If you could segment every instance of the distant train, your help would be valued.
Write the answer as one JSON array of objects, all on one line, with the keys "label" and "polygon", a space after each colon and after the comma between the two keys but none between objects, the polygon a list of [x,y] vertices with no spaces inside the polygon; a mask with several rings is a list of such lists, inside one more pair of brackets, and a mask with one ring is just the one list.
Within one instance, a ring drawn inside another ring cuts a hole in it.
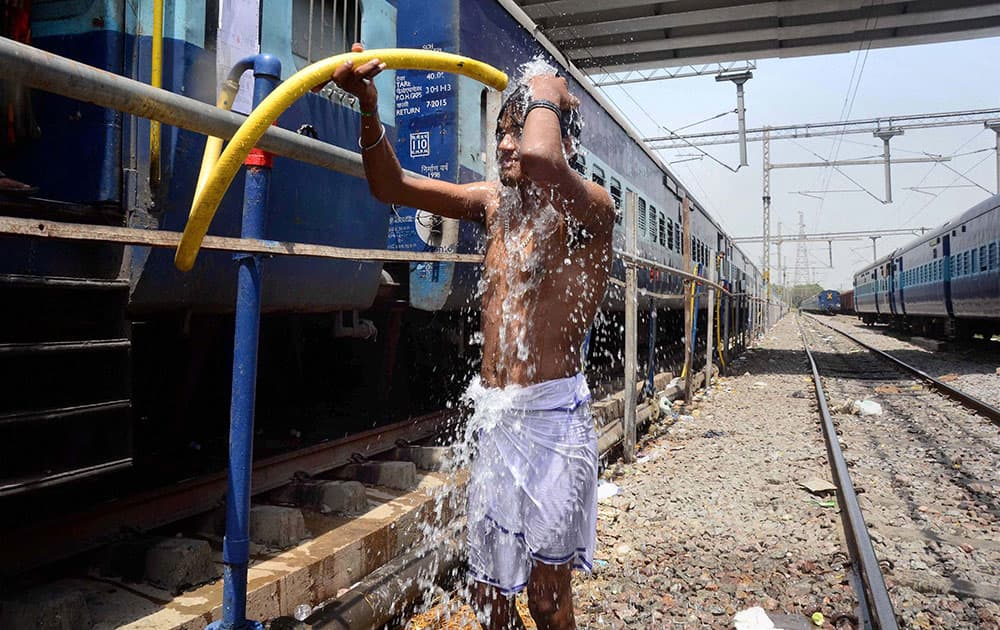
[{"label": "distant train", "polygon": [[851,315],[855,315],[854,296],[854,290],[852,289],[840,293],[841,305],[839,312],[840,314]]},{"label": "distant train", "polygon": [[821,292],[802,301],[799,307],[802,311],[826,314],[835,314],[841,311],[841,296],[839,292],[835,290],[823,290]]},{"label": "distant train", "polygon": [[1000,333],[1000,194],[980,203],[936,229],[923,235],[856,273],[854,279],[856,312],[865,324],[883,323],[922,334],[952,338],[968,338],[976,334],[988,337]]},{"label": "distant train", "polygon": [[[0,375],[10,393],[0,403],[0,458],[8,464],[0,478],[0,498],[117,471],[127,478],[140,467],[155,476],[165,462],[183,462],[214,471],[225,462],[236,276],[231,253],[203,251],[191,273],[176,270],[171,250],[100,243],[6,238],[0,252],[0,348]],[[438,262],[415,264],[277,257],[265,262],[255,444],[265,452],[284,451],[443,406],[477,367],[477,288],[480,266]],[[281,59],[283,78],[360,40],[370,48],[431,47],[480,59],[515,76],[520,65],[540,55],[557,67],[559,55],[518,8],[492,0],[346,0],[342,2],[234,0],[168,4],[163,32],[163,89],[214,104],[219,83],[238,58],[261,51]],[[20,145],[14,160],[1,155],[3,172],[41,188],[35,199],[0,199],[0,214],[178,232],[187,219],[205,138],[194,132],[163,125],[159,155],[151,154],[148,120],[36,90],[32,97],[41,135]],[[582,73],[565,68],[585,121],[578,173],[606,188],[617,206],[636,192],[639,255],[677,268],[683,265],[682,207],[690,204],[691,258],[701,271],[717,260],[717,277],[733,294],[720,301],[719,336],[736,339],[761,322],[762,273]],[[363,180],[280,157],[274,163],[265,238],[345,247],[425,251],[479,251],[485,237],[481,226],[379,203]],[[441,73],[386,71],[378,79],[380,116],[405,168],[460,184],[487,179],[495,147],[493,128],[499,98],[472,80]],[[67,1],[35,2],[31,15],[32,46],[140,81],[149,81],[152,71],[153,2]],[[306,95],[280,116],[281,127],[356,151],[360,114],[354,100],[330,87]],[[663,344],[679,339],[683,282],[674,275],[643,269],[639,275],[644,322],[656,322],[650,338]],[[210,229],[214,235],[239,235],[243,184],[241,173],[228,192]],[[607,343],[620,343],[622,290],[612,286],[602,319]],[[626,234],[620,218],[613,240],[622,249]],[[616,355],[590,346],[592,362]],[[625,264],[616,258],[612,274],[623,280]]]}]

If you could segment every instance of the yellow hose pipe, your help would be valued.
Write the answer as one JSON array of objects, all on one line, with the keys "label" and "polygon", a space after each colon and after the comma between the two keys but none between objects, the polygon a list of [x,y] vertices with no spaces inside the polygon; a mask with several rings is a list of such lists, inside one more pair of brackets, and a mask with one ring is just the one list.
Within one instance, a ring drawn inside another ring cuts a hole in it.
[{"label": "yellow hose pipe", "polygon": [[[151,87],[162,88],[163,57],[164,0],[154,0],[153,7],[153,25],[151,55]],[[161,149],[161,127],[159,121],[150,120],[149,135],[149,177],[151,184],[156,185],[160,182],[161,161],[160,157]]]},{"label": "yellow hose pipe", "polygon": [[[206,155],[203,166],[209,161],[214,163],[206,177],[199,177],[199,183],[186,226],[175,256],[175,266],[183,272],[192,268],[204,237],[221,200],[250,151],[274,121],[299,98],[317,86],[329,82],[334,71],[350,59],[357,67],[373,59],[380,59],[390,69],[441,71],[465,75],[499,91],[506,88],[508,81],[507,75],[488,64],[453,54],[427,50],[405,49],[377,49],[361,52],[344,53],[314,63],[296,73],[278,87],[254,109],[217,160]],[[219,150],[215,142],[206,146],[206,152]]]},{"label": "yellow hose pipe", "polygon": [[[207,138],[195,193],[195,199],[199,198],[217,162],[222,151],[224,139],[212,136]],[[240,84],[230,78],[225,81],[221,87],[217,101],[217,107],[226,111],[231,111]]]}]

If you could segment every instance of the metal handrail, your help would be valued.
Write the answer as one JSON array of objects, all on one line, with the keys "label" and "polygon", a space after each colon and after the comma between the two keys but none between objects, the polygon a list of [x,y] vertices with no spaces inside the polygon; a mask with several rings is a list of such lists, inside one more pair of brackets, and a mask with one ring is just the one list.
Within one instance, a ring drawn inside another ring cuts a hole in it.
[{"label": "metal handrail", "polygon": [[[29,46],[0,36],[0,77],[19,82],[31,87],[211,136],[229,139],[238,131],[245,117],[190,98],[161,89]],[[357,177],[364,177],[364,168],[360,154],[277,127],[270,127],[256,144],[265,151]],[[484,256],[477,254],[398,252],[387,250],[359,250],[345,254],[334,251],[342,248],[329,248],[325,253],[302,253],[303,245],[246,239],[212,237],[217,240],[211,249],[287,255],[302,255],[329,258],[395,261],[436,261],[481,263]],[[6,220],[0,233],[91,240],[99,240],[82,225],[48,222],[32,222],[37,225],[73,226],[79,229],[71,237],[64,229],[32,230],[16,226]],[[637,266],[662,271],[712,287],[729,295],[733,295],[724,286],[680,269],[617,250],[616,255]],[[128,242],[115,238],[106,240],[157,247],[169,246],[137,234],[148,230],[134,230]],[[423,178],[422,174],[406,171],[408,175]]]},{"label": "metal handrail", "polygon": [[[238,114],[225,111],[206,103],[161,89],[23,44],[0,36],[0,77],[42,90],[204,134],[227,139],[232,138],[246,118]],[[360,154],[277,127],[270,127],[257,144],[258,147],[273,154],[294,159],[358,177],[365,177]],[[422,178],[422,175],[407,171],[409,175]]]}]

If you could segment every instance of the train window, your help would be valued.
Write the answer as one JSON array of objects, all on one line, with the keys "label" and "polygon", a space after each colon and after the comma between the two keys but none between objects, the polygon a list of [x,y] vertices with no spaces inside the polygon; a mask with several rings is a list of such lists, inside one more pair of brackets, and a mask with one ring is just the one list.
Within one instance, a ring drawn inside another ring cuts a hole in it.
[{"label": "train window", "polygon": [[979,249],[979,271],[986,271],[988,267],[987,248],[986,246],[981,246]]},{"label": "train window", "polygon": [[622,205],[622,191],[620,182],[614,178],[610,178],[610,193],[616,210],[620,210]]},{"label": "train window", "polygon": [[962,225],[961,228],[962,233],[965,233],[966,231],[966,225]]},{"label": "train window", "polygon": [[659,243],[662,247],[666,245],[666,220],[665,216],[662,212],[659,213],[658,226],[658,231]]},{"label": "train window", "polygon": [[667,247],[672,250],[674,249],[674,224],[671,219],[667,218],[667,227],[666,225],[667,233]]},{"label": "train window", "polygon": [[658,242],[657,220],[658,211],[651,203],[647,208],[648,220],[648,235],[651,242],[656,243]]},{"label": "train window", "polygon": [[582,176],[586,177],[586,158],[582,153],[578,152],[579,153],[575,154],[570,162],[571,167],[576,171]]},{"label": "train window", "polygon": [[988,249],[989,269],[997,269],[999,261],[998,260],[997,243],[995,242],[989,244]]},{"label": "train window", "polygon": [[639,197],[637,203],[638,227],[639,237],[648,235],[647,234],[646,202],[643,198]]},{"label": "train window", "polygon": [[605,185],[605,177],[604,170],[596,164],[592,166],[592,172],[591,177],[592,181],[596,183],[603,188]]},{"label": "train window", "polygon": [[978,251],[974,248],[970,251],[971,257],[970,255],[971,262],[970,273],[976,273],[978,270]]},{"label": "train window", "polygon": [[291,40],[293,53],[304,61],[302,67],[311,63],[349,50],[353,42],[361,41],[362,4],[360,0],[345,0],[341,2],[325,2],[313,0],[292,0],[292,31]]}]

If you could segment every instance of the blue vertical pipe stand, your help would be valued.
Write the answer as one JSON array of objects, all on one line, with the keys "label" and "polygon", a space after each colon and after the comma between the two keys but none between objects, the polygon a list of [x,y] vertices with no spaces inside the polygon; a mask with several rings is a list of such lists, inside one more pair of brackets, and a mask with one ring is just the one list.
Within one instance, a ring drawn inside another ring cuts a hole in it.
[{"label": "blue vertical pipe stand", "polygon": [[[249,523],[251,488],[253,432],[257,359],[261,298],[261,256],[242,253],[234,256],[239,265],[235,325],[229,449],[229,471],[227,497],[226,530],[223,546],[224,574],[223,603],[223,619],[207,626],[212,630],[263,630],[262,622],[246,620],[247,579],[249,559]],[[256,149],[247,157],[241,237],[253,239],[264,239],[267,200],[271,170],[271,156]],[[257,55],[252,57],[254,76],[254,107],[258,106],[280,81],[281,68],[280,61],[271,55]]]}]

